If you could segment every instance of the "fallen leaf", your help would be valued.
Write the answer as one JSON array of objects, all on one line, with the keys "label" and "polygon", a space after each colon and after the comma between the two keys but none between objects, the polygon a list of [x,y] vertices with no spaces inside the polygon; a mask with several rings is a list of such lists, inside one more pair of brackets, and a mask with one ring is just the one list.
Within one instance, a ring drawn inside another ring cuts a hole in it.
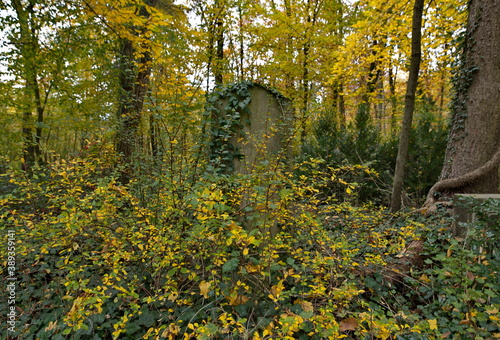
[{"label": "fallen leaf", "polygon": [[57,321],[51,321],[50,323],[49,321],[49,325],[45,328],[45,331],[50,331],[56,328],[57,328]]},{"label": "fallen leaf", "polygon": [[357,320],[353,317],[350,317],[346,319],[341,321],[339,327],[340,325],[340,331],[343,332],[351,330],[355,330],[358,326]]},{"label": "fallen leaf", "polygon": [[303,311],[308,312],[314,312],[314,309],[312,303],[308,301],[302,301],[300,304]]},{"label": "fallen leaf", "polygon": [[178,292],[173,292],[168,296],[168,300],[173,302],[174,301],[176,300],[179,294]]},{"label": "fallen leaf", "polygon": [[245,304],[249,299],[249,298],[241,294],[236,294],[233,296],[228,297],[230,305],[235,306]]},{"label": "fallen leaf", "polygon": [[466,272],[466,276],[469,280],[474,281],[475,276],[474,275],[472,272],[468,271]]}]

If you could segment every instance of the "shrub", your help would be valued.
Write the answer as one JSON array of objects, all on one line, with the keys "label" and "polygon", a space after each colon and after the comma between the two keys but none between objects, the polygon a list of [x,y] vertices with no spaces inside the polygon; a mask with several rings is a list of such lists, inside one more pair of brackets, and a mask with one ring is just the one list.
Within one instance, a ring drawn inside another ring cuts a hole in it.
[{"label": "shrub", "polygon": [[[155,190],[140,191],[138,181],[125,187],[117,182],[118,172],[99,177],[100,161],[96,159],[62,162],[51,169],[38,169],[31,179],[15,172],[8,177],[16,186],[14,192],[1,196],[2,231],[15,230],[18,316],[14,336],[20,339],[149,339],[218,339],[373,339],[435,339],[458,336],[482,338],[498,333],[498,264],[487,254],[478,254],[462,246],[467,241],[451,238],[447,229],[450,221],[443,213],[430,220],[408,215],[394,216],[372,205],[354,207],[347,203],[325,202],[318,204],[314,182],[304,177],[295,178],[279,167],[272,172],[263,164],[267,177],[261,174],[223,176],[208,173],[184,186],[166,171],[147,180]],[[281,231],[270,239],[268,232],[276,221]],[[250,224],[240,216],[245,209],[252,218]],[[7,311],[7,299],[1,299],[0,308]],[[344,191],[354,184],[345,182]],[[2,246],[2,258],[7,250]]]}]

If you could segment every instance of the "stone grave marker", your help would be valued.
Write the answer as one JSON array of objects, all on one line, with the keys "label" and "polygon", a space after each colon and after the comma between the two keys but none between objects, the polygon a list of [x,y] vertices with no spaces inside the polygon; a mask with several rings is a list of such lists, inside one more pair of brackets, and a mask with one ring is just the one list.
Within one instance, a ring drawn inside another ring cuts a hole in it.
[{"label": "stone grave marker", "polygon": [[[212,164],[222,173],[229,174],[233,173],[246,175],[258,173],[264,174],[278,162],[287,162],[290,157],[291,148],[290,143],[293,127],[293,114],[291,101],[277,92],[262,85],[250,82],[243,82],[234,84],[218,90],[208,101],[211,123],[211,150]],[[258,210],[251,198],[253,190],[249,189],[245,191],[241,200],[240,210],[246,210],[240,221],[249,229],[257,227],[262,223],[271,224],[270,231],[273,236],[277,233],[277,224],[271,221],[269,210]]]},{"label": "stone grave marker", "polygon": [[212,156],[215,160],[216,166],[220,166],[222,172],[229,173],[233,172],[246,174],[250,173],[261,161],[278,159],[277,157],[285,159],[289,157],[290,150],[289,141],[292,132],[292,110],[291,101],[277,92],[257,83],[243,82],[228,86],[216,93],[209,102],[211,106]]}]

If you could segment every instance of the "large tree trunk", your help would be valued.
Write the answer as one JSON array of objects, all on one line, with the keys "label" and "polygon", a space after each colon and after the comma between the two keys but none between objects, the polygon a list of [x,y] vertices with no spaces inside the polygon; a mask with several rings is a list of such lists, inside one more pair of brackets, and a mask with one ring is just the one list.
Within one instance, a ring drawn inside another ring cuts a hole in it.
[{"label": "large tree trunk", "polygon": [[421,33],[423,9],[424,5],[424,0],[415,0],[413,12],[412,25],[412,43],[410,67],[406,93],[405,98],[405,108],[400,136],[393,186],[391,201],[391,211],[395,212],[401,209],[401,196],[403,188],[403,183],[405,172],[405,168],[407,161],[411,128],[415,103],[415,95],[417,87],[421,56]]},{"label": "large tree trunk", "polygon": [[430,191],[428,197],[428,203],[440,197],[448,197],[455,193],[493,193],[498,192],[498,180],[500,156],[500,8],[500,2],[496,0],[472,0],[469,4],[469,17],[460,73],[455,80],[455,96],[452,108],[452,125],[440,180]]}]

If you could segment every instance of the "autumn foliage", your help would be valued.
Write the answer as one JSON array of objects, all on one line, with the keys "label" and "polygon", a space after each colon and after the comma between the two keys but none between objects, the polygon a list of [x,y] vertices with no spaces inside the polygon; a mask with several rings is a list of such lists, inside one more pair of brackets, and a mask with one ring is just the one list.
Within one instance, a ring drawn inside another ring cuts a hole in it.
[{"label": "autumn foliage", "polygon": [[[491,254],[467,249],[483,236],[480,224],[468,240],[449,237],[450,220],[444,212],[429,220],[417,215],[392,216],[374,206],[354,207],[348,202],[318,201],[315,197],[317,190],[310,178],[292,176],[281,170],[267,176],[220,175],[207,173],[198,178],[180,183],[166,171],[151,177],[138,179],[126,187],[117,182],[118,172],[96,157],[57,162],[51,168],[37,169],[31,178],[15,172],[3,177],[4,183],[12,187],[12,193],[2,195],[2,229],[16,229],[18,258],[19,308],[19,326],[16,337],[26,339],[61,339],[69,337],[82,339],[195,338],[267,339],[460,338],[499,333],[498,262]],[[255,217],[272,216],[250,231],[239,223],[237,206],[245,185],[253,188],[252,207],[245,212]],[[279,222],[281,232],[272,240],[266,233],[266,223]],[[356,187],[339,177],[333,178],[352,196]],[[277,191],[275,195],[265,196],[271,190]]]},{"label": "autumn foliage", "polygon": [[[422,37],[422,61],[403,197],[404,210],[392,215],[387,210],[396,154],[409,48],[411,2],[362,0],[208,1],[129,0],[13,1],[0,3],[0,29],[6,36],[5,49],[0,50],[0,230],[5,241],[0,247],[1,269],[5,284],[0,301],[0,339],[500,339],[498,201],[488,201],[476,209],[477,221],[465,225],[467,237],[455,237],[451,231],[453,219],[445,206],[428,216],[414,210],[423,200],[442,168],[447,132],[447,106],[451,99],[451,78],[464,32],[466,1],[452,0],[426,3]],[[288,98],[293,116],[282,157],[267,153],[265,143],[258,144],[260,155],[248,171],[234,172],[224,162],[242,155],[229,145],[237,130],[250,99],[245,87],[251,82]],[[214,114],[221,106],[215,93],[226,93],[228,115]]]}]

